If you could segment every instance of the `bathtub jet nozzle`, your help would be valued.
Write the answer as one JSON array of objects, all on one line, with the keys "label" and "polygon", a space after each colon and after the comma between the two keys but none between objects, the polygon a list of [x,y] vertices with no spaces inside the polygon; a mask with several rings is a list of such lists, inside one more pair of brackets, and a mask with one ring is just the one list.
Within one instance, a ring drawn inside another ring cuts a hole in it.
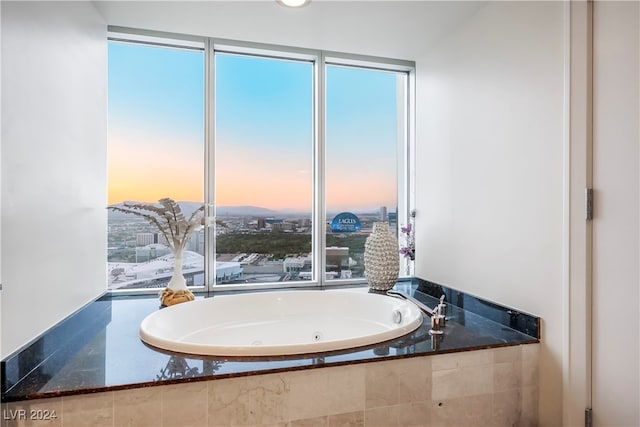
[{"label": "bathtub jet nozzle", "polygon": [[392,318],[394,323],[399,324],[402,322],[402,314],[400,310],[394,310],[392,314]]}]

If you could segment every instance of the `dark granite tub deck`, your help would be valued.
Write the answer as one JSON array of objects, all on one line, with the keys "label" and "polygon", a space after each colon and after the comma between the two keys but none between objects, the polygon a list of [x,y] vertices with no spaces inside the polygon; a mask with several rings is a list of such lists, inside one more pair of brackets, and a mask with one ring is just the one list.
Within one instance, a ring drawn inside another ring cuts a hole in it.
[{"label": "dark granite tub deck", "polygon": [[292,370],[341,365],[441,353],[466,351],[539,342],[539,318],[439,285],[418,279],[400,281],[394,289],[412,296],[430,307],[434,307],[441,295],[445,295],[448,308],[445,335],[433,336],[429,334],[430,322],[426,315],[422,326],[415,331],[400,338],[371,346],[341,351],[291,356],[250,358],[230,357],[206,357],[168,352],[145,345],[138,337],[138,327],[143,318],[160,307],[156,296],[105,296],[88,305],[0,363],[2,402],[8,402],[149,386]]}]

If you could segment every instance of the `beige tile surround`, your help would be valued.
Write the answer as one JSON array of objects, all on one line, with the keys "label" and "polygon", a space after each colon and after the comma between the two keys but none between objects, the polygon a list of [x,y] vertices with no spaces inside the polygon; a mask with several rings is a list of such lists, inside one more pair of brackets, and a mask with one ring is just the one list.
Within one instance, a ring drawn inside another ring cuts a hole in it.
[{"label": "beige tile surround", "polygon": [[[232,426],[332,427],[413,426],[536,426],[538,417],[538,363],[539,343],[518,346],[409,358],[306,370],[223,379],[11,403],[2,406],[2,427],[50,426],[63,427],[89,426],[93,427]],[[52,420],[29,420],[31,414],[38,418],[38,410],[55,411],[57,418]],[[25,410],[26,419],[13,419],[20,409]]]}]

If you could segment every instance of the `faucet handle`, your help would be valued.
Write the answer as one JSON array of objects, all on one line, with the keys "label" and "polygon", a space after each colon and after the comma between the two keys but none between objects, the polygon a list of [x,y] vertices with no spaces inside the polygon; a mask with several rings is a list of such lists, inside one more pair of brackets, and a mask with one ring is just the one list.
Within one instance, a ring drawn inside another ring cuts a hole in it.
[{"label": "faucet handle", "polygon": [[441,329],[445,327],[446,313],[446,304],[444,304],[445,295],[444,294],[440,297],[438,305],[434,308],[433,313],[431,317],[431,328],[428,332],[432,335],[440,335],[445,332]]},{"label": "faucet handle", "polygon": [[447,306],[444,302],[445,297],[444,293],[440,298],[439,303],[434,310],[437,315],[442,317],[441,322],[443,327],[445,326],[446,316],[446,310]]},{"label": "faucet handle", "polygon": [[438,315],[439,314],[434,314],[431,318],[431,329],[429,330],[429,334],[434,335],[440,335],[444,333],[445,332],[441,330],[444,325],[444,316]]},{"label": "faucet handle", "polygon": [[442,295],[439,300],[439,303],[435,306],[433,310],[432,310],[434,314],[439,315],[445,316],[446,315],[445,310],[446,312],[446,304],[444,303],[445,295]]}]

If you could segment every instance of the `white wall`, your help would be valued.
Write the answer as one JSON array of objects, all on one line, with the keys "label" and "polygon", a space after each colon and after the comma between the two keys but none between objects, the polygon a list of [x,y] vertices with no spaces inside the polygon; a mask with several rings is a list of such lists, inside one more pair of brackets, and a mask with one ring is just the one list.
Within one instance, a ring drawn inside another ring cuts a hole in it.
[{"label": "white wall", "polygon": [[594,156],[593,175],[595,194],[595,203],[593,229],[594,252],[593,275],[593,407],[594,425],[640,425],[639,405],[640,401],[639,378],[639,292],[640,171],[640,83],[640,6],[638,2],[620,2],[598,1],[594,7]]},{"label": "white wall", "polygon": [[417,194],[416,243],[418,255],[416,270],[417,276],[441,283],[542,317],[542,337],[540,383],[540,425],[560,425],[562,421],[563,261],[563,114],[564,18],[562,2],[492,2],[431,49],[418,63]]},{"label": "white wall", "polygon": [[91,3],[11,2],[2,1],[2,162],[1,166],[3,298],[2,317],[2,355],[6,356],[106,290],[105,272],[106,246],[106,130],[107,109],[106,88],[106,25]]}]

